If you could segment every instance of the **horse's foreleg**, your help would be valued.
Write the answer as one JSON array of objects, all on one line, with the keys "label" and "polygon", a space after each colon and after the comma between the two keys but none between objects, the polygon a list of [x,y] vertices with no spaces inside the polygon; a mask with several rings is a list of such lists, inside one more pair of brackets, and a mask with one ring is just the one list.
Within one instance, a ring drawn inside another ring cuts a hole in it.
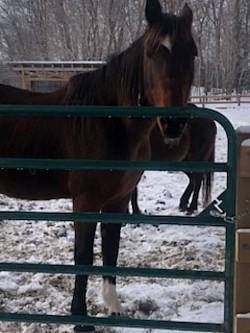
[{"label": "horse's foreleg", "polygon": [[[74,259],[76,265],[93,265],[93,244],[96,225],[94,224],[75,223],[75,244]],[[72,314],[79,315],[87,315],[85,293],[86,293],[87,277],[86,275],[77,275],[75,281],[75,286],[72,304],[71,311],[72,309]]]},{"label": "horse's foreleg", "polygon": [[190,197],[194,189],[193,186],[193,174],[191,173],[186,173],[189,179],[189,183],[182,196],[181,197],[179,205],[179,210],[182,212],[184,212],[188,210],[188,205]]},{"label": "horse's foreleg", "polygon": [[[74,257],[76,265],[93,265],[93,252],[94,238],[96,227],[96,223],[80,223],[75,222],[75,248]],[[71,307],[71,311],[73,315],[87,315],[86,296],[86,292],[88,276],[86,275],[77,275],[75,279],[75,285]],[[76,332],[94,332],[94,326],[84,326],[78,325],[74,328]],[[83,211],[82,207],[83,201],[74,200],[74,212],[79,211]],[[91,209],[87,209],[90,211],[95,211],[97,210]]]},{"label": "horse's foreleg", "polygon": [[[121,224],[108,224],[103,223],[101,226],[102,240],[103,266],[109,266],[116,267],[119,250],[120,236]],[[107,307],[109,315],[118,315],[118,316],[123,314],[123,310],[119,300],[117,296],[116,287],[116,276],[103,276],[102,285],[102,292],[105,305]],[[119,207],[106,207],[104,212],[120,212],[125,213],[128,205],[128,199],[121,208],[120,204]]]},{"label": "horse's foreleg", "polygon": [[[121,225],[115,224],[102,224],[102,241],[103,263],[104,266],[111,266],[115,267],[116,265],[119,250],[120,234]],[[116,276],[103,276],[102,285],[102,293],[105,305],[107,307],[109,315],[121,315],[123,312],[121,305],[117,296],[116,289]]]}]

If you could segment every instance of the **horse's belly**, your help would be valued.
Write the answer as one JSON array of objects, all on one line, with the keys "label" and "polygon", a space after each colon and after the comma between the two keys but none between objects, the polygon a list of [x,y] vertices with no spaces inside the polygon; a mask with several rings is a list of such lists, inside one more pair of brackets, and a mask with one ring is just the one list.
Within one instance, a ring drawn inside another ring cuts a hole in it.
[{"label": "horse's belly", "polygon": [[48,170],[0,170],[0,192],[8,196],[22,199],[33,200],[42,200],[62,198],[68,198],[69,196],[68,190],[66,184],[67,184],[66,177],[67,177],[65,172]]}]

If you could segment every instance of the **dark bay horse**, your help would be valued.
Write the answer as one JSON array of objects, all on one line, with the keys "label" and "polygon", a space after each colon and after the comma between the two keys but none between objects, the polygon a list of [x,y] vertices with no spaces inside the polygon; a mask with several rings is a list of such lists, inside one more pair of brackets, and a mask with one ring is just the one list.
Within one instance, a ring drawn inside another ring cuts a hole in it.
[{"label": "dark bay horse", "polygon": [[[156,126],[151,133],[150,139],[151,149],[151,160],[183,161],[214,162],[215,156],[215,142],[217,129],[214,121],[206,118],[194,118],[188,120],[182,136],[177,144],[172,144],[171,140],[165,138]],[[192,214],[198,209],[198,198],[201,186],[203,183],[203,206],[206,207],[211,199],[211,189],[213,177],[213,174],[209,172],[205,173],[199,172],[185,172],[189,178],[189,183],[180,200],[179,207],[180,211],[186,212],[188,214]],[[132,209],[133,213],[137,214],[140,213],[137,196],[138,196],[136,187],[131,198]],[[164,122],[167,118],[162,118],[163,130],[164,132]],[[192,195],[192,199],[190,205],[189,202]]]},{"label": "dark bay horse", "polygon": [[[179,16],[163,13],[159,0],[147,0],[145,12],[148,26],[144,34],[126,50],[95,71],[77,75],[71,78],[66,85],[54,92],[46,94],[30,92],[7,86],[0,86],[0,104],[69,105],[138,105],[139,98],[142,105],[163,106],[185,106],[189,95],[194,73],[194,59],[197,54],[197,48],[192,36],[192,10],[186,4]],[[156,124],[156,118],[135,118],[61,117],[1,116],[0,121],[0,157],[87,159],[100,159],[145,160],[150,158],[150,134]],[[113,171],[83,170],[37,170],[32,174],[27,170],[0,170],[0,192],[9,196],[28,199],[72,198],[74,212],[94,212],[125,213],[132,193],[143,172],[136,170]],[[93,247],[96,223],[75,223],[75,265],[93,265]],[[115,266],[118,258],[121,225],[101,223],[103,265],[108,266]],[[87,315],[86,297],[87,275],[76,275],[75,285],[71,309],[73,315]],[[118,315],[124,313],[116,294],[115,277],[104,276],[102,289],[105,304],[110,314]],[[95,327],[77,325],[74,331],[81,332],[93,332]]]}]

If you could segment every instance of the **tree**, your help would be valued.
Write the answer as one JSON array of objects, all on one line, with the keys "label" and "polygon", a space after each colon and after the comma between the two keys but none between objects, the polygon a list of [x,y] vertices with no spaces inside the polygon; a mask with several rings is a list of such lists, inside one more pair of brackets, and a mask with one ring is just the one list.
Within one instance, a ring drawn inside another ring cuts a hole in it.
[{"label": "tree", "polygon": [[[144,9],[146,0],[26,0],[0,0],[0,61],[27,60],[105,60],[107,56],[115,52],[119,52],[125,48],[141,35],[145,27]],[[232,88],[238,91],[250,88],[250,0],[189,0],[189,4],[193,8],[194,16],[194,34],[199,52],[197,62],[195,82],[196,86],[203,86],[208,90],[215,89],[219,91],[231,92]],[[161,0],[164,10],[179,13],[187,0]]]}]

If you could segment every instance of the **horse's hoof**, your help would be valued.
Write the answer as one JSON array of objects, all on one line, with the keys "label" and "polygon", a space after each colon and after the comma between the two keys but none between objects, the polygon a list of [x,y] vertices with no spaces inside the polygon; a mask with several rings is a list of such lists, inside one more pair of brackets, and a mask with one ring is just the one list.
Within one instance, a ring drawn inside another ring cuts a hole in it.
[{"label": "horse's hoof", "polygon": [[114,317],[117,318],[125,319],[129,319],[129,316],[125,313],[111,313],[109,316],[109,317],[114,318]]},{"label": "horse's hoof", "polygon": [[113,312],[109,314],[111,315],[109,316],[114,317],[122,317],[125,315],[121,312]]},{"label": "horse's hoof", "polygon": [[191,215],[198,215],[198,213],[197,209],[190,209],[190,208],[186,211],[186,215],[190,216]]},{"label": "horse's hoof", "polygon": [[83,333],[97,333],[97,331],[96,331],[94,326],[90,326],[88,325],[82,326],[78,325],[74,327],[74,332]]},{"label": "horse's hoof", "polygon": [[182,212],[186,212],[188,209],[188,207],[186,206],[179,206],[179,211]]}]

